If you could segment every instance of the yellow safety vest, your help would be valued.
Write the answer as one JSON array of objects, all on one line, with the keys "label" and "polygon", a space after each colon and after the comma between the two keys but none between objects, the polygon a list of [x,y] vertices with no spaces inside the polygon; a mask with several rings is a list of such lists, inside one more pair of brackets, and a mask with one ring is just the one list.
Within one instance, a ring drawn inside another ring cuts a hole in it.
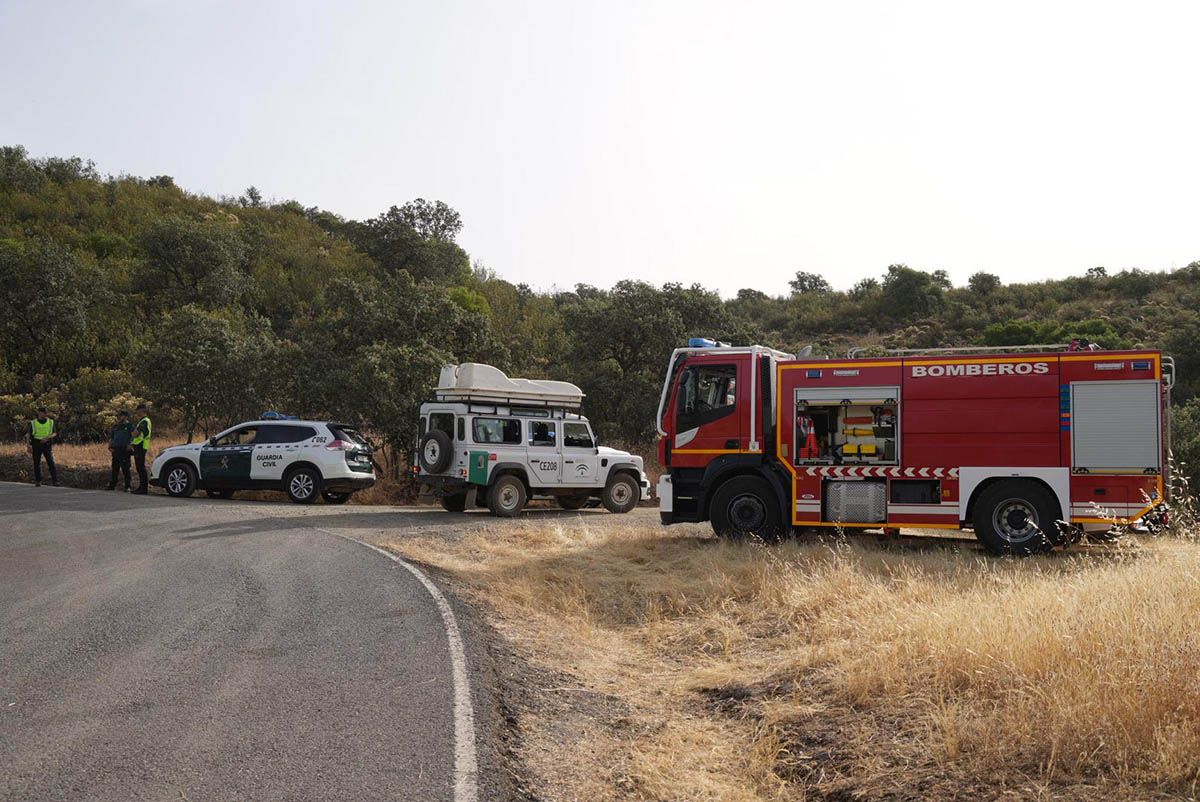
[{"label": "yellow safety vest", "polygon": [[[139,421],[135,428],[135,435],[132,440],[132,445],[141,445],[144,449],[149,450],[151,441],[152,429],[152,423],[147,415]],[[144,437],[140,428],[143,421],[146,425],[146,432]]]},{"label": "yellow safety vest", "polygon": [[54,431],[54,419],[47,418],[46,422],[42,422],[35,419],[31,421],[32,427],[32,437],[39,440],[44,440],[50,436]]}]

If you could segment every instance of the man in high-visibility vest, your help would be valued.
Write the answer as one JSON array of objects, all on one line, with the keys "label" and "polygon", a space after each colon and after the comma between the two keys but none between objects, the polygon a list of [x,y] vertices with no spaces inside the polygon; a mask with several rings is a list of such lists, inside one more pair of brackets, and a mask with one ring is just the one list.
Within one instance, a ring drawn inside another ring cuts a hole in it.
[{"label": "man in high-visibility vest", "polygon": [[52,452],[52,444],[57,435],[56,427],[54,419],[48,417],[47,410],[44,406],[38,408],[36,418],[31,421],[30,438],[30,449],[33,459],[33,471],[35,486],[41,486],[41,459],[44,457],[49,470],[51,481],[54,486],[58,486],[56,467]]},{"label": "man in high-visibility vest", "polygon": [[132,441],[133,455],[140,482],[139,486],[133,493],[138,494],[147,494],[149,485],[146,464],[146,457],[150,448],[152,433],[152,425],[145,403],[137,405],[135,417],[139,418],[136,424]]}]

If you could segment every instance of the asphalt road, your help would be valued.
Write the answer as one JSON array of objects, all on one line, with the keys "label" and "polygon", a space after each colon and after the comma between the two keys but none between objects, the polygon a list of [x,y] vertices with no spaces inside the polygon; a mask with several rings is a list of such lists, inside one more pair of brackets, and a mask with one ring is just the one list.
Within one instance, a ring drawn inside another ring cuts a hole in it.
[{"label": "asphalt road", "polygon": [[[352,533],[356,508],[315,507],[298,514],[295,506],[175,499],[0,483],[0,800],[154,799],[314,799],[489,800],[497,795],[487,767],[489,700],[469,622],[464,624],[466,683],[455,684],[446,613],[416,575],[372,550],[330,532]],[[476,776],[464,757],[477,749],[484,769]],[[463,726],[463,701],[477,714]],[[461,625],[464,611],[450,603]]]}]

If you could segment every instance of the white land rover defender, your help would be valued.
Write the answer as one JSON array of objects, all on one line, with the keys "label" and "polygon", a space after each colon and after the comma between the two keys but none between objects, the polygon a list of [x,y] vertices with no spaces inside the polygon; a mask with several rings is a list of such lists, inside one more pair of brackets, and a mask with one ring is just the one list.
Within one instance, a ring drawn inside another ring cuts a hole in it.
[{"label": "white land rover defender", "polygon": [[562,508],[574,511],[597,501],[612,513],[626,513],[651,493],[641,457],[622,451],[597,446],[587,419],[578,413],[584,395],[578,386],[566,382],[512,379],[496,368],[478,363],[443,367],[434,400],[421,406],[416,461],[418,481],[450,511],[462,511],[469,507],[486,505],[496,516],[517,516],[531,497],[553,497]]}]

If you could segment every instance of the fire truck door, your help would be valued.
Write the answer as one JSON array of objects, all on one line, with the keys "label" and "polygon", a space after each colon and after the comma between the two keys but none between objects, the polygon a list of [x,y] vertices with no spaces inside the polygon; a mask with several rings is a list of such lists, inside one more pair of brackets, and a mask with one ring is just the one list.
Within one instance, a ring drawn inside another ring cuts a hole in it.
[{"label": "fire truck door", "polygon": [[746,445],[742,419],[746,416],[737,413],[740,372],[744,372],[744,365],[731,363],[727,364],[699,364],[687,368],[681,378],[676,400],[674,437],[672,445],[674,454],[709,454],[744,450]]}]

